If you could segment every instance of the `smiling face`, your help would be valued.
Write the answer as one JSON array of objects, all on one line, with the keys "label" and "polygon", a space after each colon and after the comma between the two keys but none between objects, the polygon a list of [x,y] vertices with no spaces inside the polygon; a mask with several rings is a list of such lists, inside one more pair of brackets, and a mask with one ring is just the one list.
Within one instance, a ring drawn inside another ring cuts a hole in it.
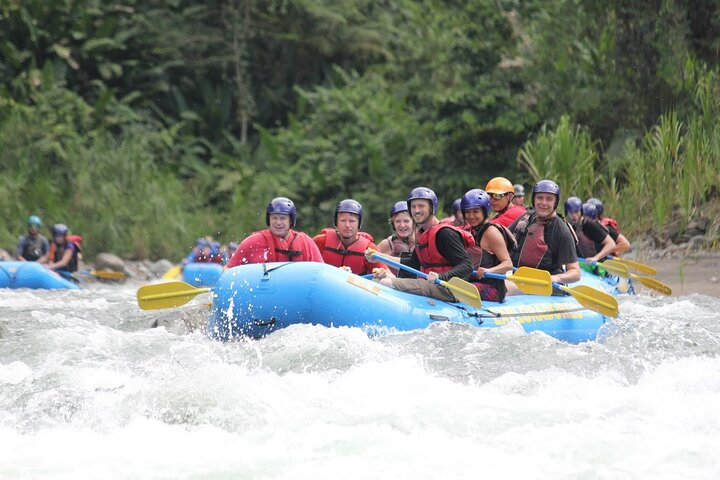
[{"label": "smiling face", "polygon": [[392,217],[392,224],[397,235],[401,238],[407,238],[412,234],[414,226],[413,221],[410,215],[406,212],[399,212]]},{"label": "smiling face", "polygon": [[550,193],[540,192],[535,194],[534,199],[534,206],[537,213],[538,217],[542,219],[551,217],[555,212],[555,204],[557,201],[556,195]]},{"label": "smiling face", "polygon": [[356,239],[359,228],[359,217],[357,214],[346,212],[339,212],[337,215],[336,228],[340,237],[345,241],[353,241]]},{"label": "smiling face", "polygon": [[269,215],[269,227],[272,234],[276,236],[281,238],[285,238],[288,234],[290,229],[290,216],[286,214],[281,214],[273,213]]},{"label": "smiling face", "polygon": [[481,224],[485,221],[484,209],[480,208],[471,208],[464,211],[465,221],[473,227],[475,227]]},{"label": "smiling face", "polygon": [[432,205],[430,200],[420,199],[415,199],[410,204],[410,209],[412,217],[416,224],[420,226],[424,224],[429,221],[432,216]]}]

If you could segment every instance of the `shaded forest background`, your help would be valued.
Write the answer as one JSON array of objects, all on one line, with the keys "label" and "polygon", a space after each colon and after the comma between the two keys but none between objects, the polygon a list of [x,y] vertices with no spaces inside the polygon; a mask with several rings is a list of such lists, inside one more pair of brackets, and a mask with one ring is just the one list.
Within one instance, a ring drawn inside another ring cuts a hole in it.
[{"label": "shaded forest background", "polygon": [[366,212],[365,229],[380,238],[388,233],[387,209],[416,185],[428,185],[438,193],[444,211],[469,188],[482,188],[491,177],[502,175],[529,187],[537,178],[556,178],[566,196],[599,196],[628,235],[662,237],[672,223],[679,239],[690,222],[702,221],[717,239],[720,177],[720,2],[707,0],[460,0],[141,0],[0,0],[0,245],[11,252],[29,214],[39,214],[47,224],[62,222],[85,237],[85,252],[111,251],[129,258],[178,258],[189,250],[198,236],[212,235],[227,243],[264,226],[265,207],[272,196],[292,197],[299,209],[298,228],[312,235],[331,223],[335,203],[350,196],[362,202]]}]

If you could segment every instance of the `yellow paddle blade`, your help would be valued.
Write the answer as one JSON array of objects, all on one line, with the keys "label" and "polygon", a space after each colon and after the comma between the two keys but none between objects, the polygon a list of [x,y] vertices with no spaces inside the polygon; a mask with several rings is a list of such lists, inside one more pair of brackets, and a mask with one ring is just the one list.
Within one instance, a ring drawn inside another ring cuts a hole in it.
[{"label": "yellow paddle blade", "polygon": [[607,271],[614,275],[624,278],[630,278],[630,273],[626,264],[621,263],[616,260],[607,260],[597,264],[602,267]]},{"label": "yellow paddle blade", "polygon": [[182,271],[182,270],[181,266],[177,265],[172,267],[161,277],[164,279],[174,279],[180,275]]},{"label": "yellow paddle blade", "polygon": [[109,280],[115,280],[117,281],[125,279],[125,275],[123,272],[109,271],[91,271],[90,274],[99,278]]},{"label": "yellow paddle blade", "polygon": [[555,284],[562,290],[570,294],[584,307],[610,317],[617,317],[619,313],[617,299],[613,296],[607,293],[585,285],[580,285],[572,288],[562,285]]},{"label": "yellow paddle blade", "polygon": [[452,291],[456,298],[461,302],[476,308],[481,308],[481,300],[480,295],[476,287],[470,283],[458,277],[454,277],[447,281],[440,281],[441,284]]},{"label": "yellow paddle blade", "polygon": [[196,295],[210,291],[210,288],[197,288],[183,282],[177,281],[163,283],[143,286],[138,289],[137,294],[138,303],[141,309],[148,310],[167,308],[171,308],[183,305],[190,301]]},{"label": "yellow paddle blade", "polygon": [[630,269],[651,275],[656,275],[657,273],[656,269],[651,266],[633,260],[617,257],[613,257],[613,260],[623,263]]},{"label": "yellow paddle blade", "polygon": [[552,282],[550,274],[548,271],[527,267],[520,267],[514,272],[507,272],[506,279],[514,282],[521,291],[526,294],[550,296],[552,293]]},{"label": "yellow paddle blade", "polygon": [[655,290],[664,295],[668,296],[672,295],[672,291],[671,287],[664,283],[660,281],[650,277],[631,274],[631,279],[639,280],[642,284],[651,289]]}]

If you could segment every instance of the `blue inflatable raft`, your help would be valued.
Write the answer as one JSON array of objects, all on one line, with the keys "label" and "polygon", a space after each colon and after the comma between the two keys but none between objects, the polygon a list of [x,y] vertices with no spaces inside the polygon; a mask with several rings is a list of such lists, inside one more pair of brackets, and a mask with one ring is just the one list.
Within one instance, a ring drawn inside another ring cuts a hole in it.
[{"label": "blue inflatable raft", "polygon": [[182,269],[182,280],[187,283],[197,287],[211,287],[215,285],[222,272],[223,268],[220,264],[214,263],[189,263]]},{"label": "blue inflatable raft", "polygon": [[35,262],[24,262],[12,261],[10,262],[0,262],[0,288],[19,288],[42,289],[79,289],[77,285],[63,278],[57,274],[49,270],[42,265]]},{"label": "blue inflatable raft", "polygon": [[[364,328],[370,334],[387,330],[405,331],[424,328],[435,322],[461,322],[484,328],[499,327],[513,321],[519,322],[527,332],[539,330],[558,339],[572,343],[594,340],[600,327],[611,319],[595,312],[585,309],[572,297],[553,297],[522,295],[507,297],[505,303],[483,302],[482,308],[478,309],[459,303],[450,303],[397,291],[326,264],[310,262],[293,262],[246,265],[232,268],[221,275],[213,290],[213,306],[208,327],[208,335],[221,341],[242,337],[258,338],[293,324],[303,323],[337,327],[344,326]],[[615,294],[614,287],[587,273],[578,284],[585,284]]]}]

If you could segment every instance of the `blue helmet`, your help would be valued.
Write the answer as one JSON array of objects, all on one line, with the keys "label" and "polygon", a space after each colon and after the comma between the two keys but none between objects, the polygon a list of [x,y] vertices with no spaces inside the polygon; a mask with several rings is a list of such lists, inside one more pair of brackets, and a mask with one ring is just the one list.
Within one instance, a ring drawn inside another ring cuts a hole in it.
[{"label": "blue helmet", "polygon": [[533,207],[535,203],[535,193],[548,193],[556,195],[557,200],[555,204],[555,209],[558,207],[561,195],[561,191],[559,186],[555,182],[551,180],[546,179],[538,182],[534,185],[532,192],[532,196],[531,200]]},{"label": "blue helmet", "polygon": [[514,187],[514,194],[516,197],[525,196],[525,189],[523,185],[521,184],[516,184],[512,187]]},{"label": "blue helmet", "polygon": [[597,218],[598,214],[597,213],[597,208],[595,204],[588,202],[587,202],[582,205],[582,215],[587,218],[593,219]]},{"label": "blue helmet", "polygon": [[353,199],[345,199],[338,203],[335,209],[334,217],[333,222],[333,226],[337,226],[337,219],[340,212],[350,213],[358,215],[359,219],[359,224],[358,228],[362,228],[363,218],[363,209],[360,203]]},{"label": "blue helmet", "polygon": [[391,219],[395,214],[402,212],[408,212],[409,210],[408,205],[406,201],[398,201],[391,207],[390,211],[390,215]]},{"label": "blue helmet", "polygon": [[568,215],[568,214],[581,211],[583,205],[581,199],[575,196],[571,196],[565,201],[564,206],[565,214]]},{"label": "blue helmet", "polygon": [[64,224],[56,224],[51,228],[51,232],[53,236],[63,236],[67,235],[68,229],[68,227]]},{"label": "blue helmet", "polygon": [[291,227],[294,227],[296,223],[296,218],[297,214],[295,205],[291,200],[285,197],[276,197],[269,202],[266,211],[266,224],[268,227],[270,223],[269,219],[271,214],[280,214],[289,215],[290,219]]},{"label": "blue helmet", "polygon": [[461,198],[457,198],[453,203],[452,208],[452,212],[454,215],[457,211],[461,210]]},{"label": "blue helmet", "polygon": [[433,216],[437,212],[438,206],[438,199],[434,191],[429,188],[425,187],[417,187],[412,190],[408,196],[407,200],[408,208],[410,208],[412,200],[422,199],[429,200],[431,203]]},{"label": "blue helmet", "polygon": [[28,226],[35,226],[40,227],[42,226],[42,222],[40,218],[36,215],[32,215],[28,217],[27,222]]},{"label": "blue helmet", "polygon": [[598,199],[593,197],[594,198],[590,198],[585,202],[595,205],[597,214],[597,216],[603,215],[602,214],[604,210],[604,206],[602,201]]},{"label": "blue helmet", "polygon": [[463,213],[467,210],[476,208],[480,208],[484,210],[484,214],[486,218],[491,210],[490,197],[483,189],[471,189],[462,196],[461,201],[461,209]]}]

